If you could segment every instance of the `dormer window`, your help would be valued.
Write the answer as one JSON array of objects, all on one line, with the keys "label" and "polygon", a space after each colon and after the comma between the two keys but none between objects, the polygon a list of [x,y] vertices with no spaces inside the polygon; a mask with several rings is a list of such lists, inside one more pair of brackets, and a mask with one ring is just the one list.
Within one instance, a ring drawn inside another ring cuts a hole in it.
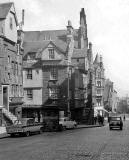
[{"label": "dormer window", "polygon": [[9,23],[10,26],[11,31],[13,28],[13,20],[10,16],[10,25]]},{"label": "dormer window", "polygon": [[55,49],[51,48],[47,50],[49,50],[49,59],[55,59],[55,55],[54,50]]},{"label": "dormer window", "polygon": [[35,60],[36,56],[36,53],[34,52],[29,52],[28,55],[27,60]]}]

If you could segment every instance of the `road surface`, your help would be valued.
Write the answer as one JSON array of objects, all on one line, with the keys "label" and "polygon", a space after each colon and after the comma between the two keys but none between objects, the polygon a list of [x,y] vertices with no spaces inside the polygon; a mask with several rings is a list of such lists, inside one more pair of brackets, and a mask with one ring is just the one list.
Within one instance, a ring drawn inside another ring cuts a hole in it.
[{"label": "road surface", "polygon": [[129,160],[129,121],[125,121],[124,126],[122,131],[118,130],[109,130],[108,125],[104,126],[105,127],[91,128],[86,128],[80,129],[68,130],[61,132],[54,132],[44,133],[40,135],[33,135],[29,137],[17,137],[13,138],[9,137],[8,138],[0,139],[0,160]]}]

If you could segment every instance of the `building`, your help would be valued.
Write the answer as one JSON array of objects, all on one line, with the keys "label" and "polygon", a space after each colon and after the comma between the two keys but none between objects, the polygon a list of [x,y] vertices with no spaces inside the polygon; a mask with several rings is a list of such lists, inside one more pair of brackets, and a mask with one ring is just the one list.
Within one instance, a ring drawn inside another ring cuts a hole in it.
[{"label": "building", "polygon": [[88,46],[88,43],[86,17],[85,12],[83,7],[80,13],[80,25],[79,29],[74,29],[70,21],[68,21],[67,29],[61,30],[37,31],[24,31],[24,46],[23,69],[23,76],[24,98],[25,103],[23,107],[23,117],[29,117],[27,116],[36,117],[39,121],[49,117],[60,115],[61,116],[70,116],[71,118],[81,122],[89,123],[89,118],[91,114],[90,109],[91,105],[88,104],[88,95],[91,94],[89,84],[90,84],[89,73],[92,61],[92,47],[91,42]]},{"label": "building", "polygon": [[0,6],[0,106],[3,106],[2,113],[5,120],[13,121],[17,119],[17,117],[21,118],[21,110],[23,102],[22,98],[23,98],[22,74],[22,58],[23,50],[21,46],[21,41],[18,40],[18,29],[17,31],[18,23],[17,16],[15,10],[14,3],[1,3]]},{"label": "building", "polygon": [[117,92],[114,88],[114,85],[112,81],[108,79],[105,80],[104,95],[104,107],[107,111],[115,113],[117,111],[118,101],[118,97]]},{"label": "building", "polygon": [[99,54],[97,54],[94,61],[93,65],[94,71],[93,70],[94,75],[93,73],[94,77],[94,91],[93,95],[94,99],[94,112],[95,116],[98,114],[103,115],[106,110],[104,109],[104,105],[103,100],[104,96],[102,95],[104,95],[105,79],[104,71],[104,67],[102,59],[102,55],[101,57]]}]

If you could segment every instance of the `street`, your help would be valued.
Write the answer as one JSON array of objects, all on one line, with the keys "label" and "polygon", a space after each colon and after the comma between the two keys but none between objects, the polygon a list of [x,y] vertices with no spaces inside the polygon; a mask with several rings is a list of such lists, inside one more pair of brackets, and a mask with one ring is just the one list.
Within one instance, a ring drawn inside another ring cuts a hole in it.
[{"label": "street", "polygon": [[113,130],[109,131],[108,124],[103,127],[91,128],[84,128],[80,129],[68,130],[61,132],[48,132],[38,135],[33,135],[29,137],[17,137],[13,138],[9,137],[1,139],[0,140],[0,160],[128,160],[129,158],[129,122],[128,120],[124,122],[124,126],[122,131],[118,130]]}]

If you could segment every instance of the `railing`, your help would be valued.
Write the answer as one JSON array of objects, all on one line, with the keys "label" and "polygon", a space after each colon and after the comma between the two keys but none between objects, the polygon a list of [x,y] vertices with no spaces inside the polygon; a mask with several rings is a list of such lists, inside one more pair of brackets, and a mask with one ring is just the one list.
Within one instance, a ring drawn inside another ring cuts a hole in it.
[{"label": "railing", "polygon": [[14,121],[18,120],[17,119],[17,117],[10,112],[5,108],[2,108],[2,111],[4,115],[8,118],[14,123]]}]

